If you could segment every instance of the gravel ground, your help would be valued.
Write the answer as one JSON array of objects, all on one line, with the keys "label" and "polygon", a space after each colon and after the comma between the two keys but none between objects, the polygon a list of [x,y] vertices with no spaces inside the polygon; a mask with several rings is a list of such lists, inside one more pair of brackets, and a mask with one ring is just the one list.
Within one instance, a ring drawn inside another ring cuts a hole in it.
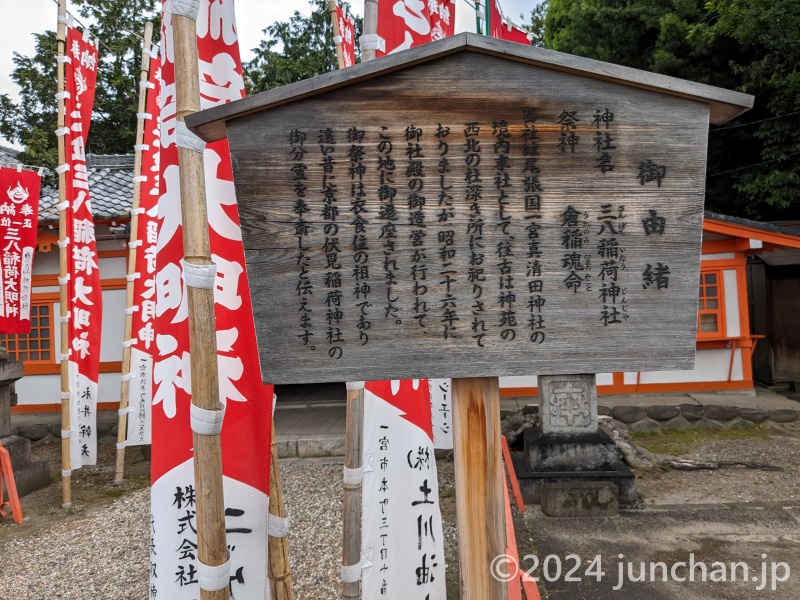
[{"label": "gravel ground", "polygon": [[[113,475],[113,446],[103,450],[100,466],[78,471],[76,506],[67,515],[58,508],[59,487],[57,483],[22,500],[29,519],[22,527],[4,520],[0,527],[0,600],[36,599],[121,600],[147,598],[149,537],[149,490],[142,474],[149,463],[139,463],[139,478],[130,477],[120,498],[109,485]],[[786,469],[779,473],[727,468],[720,471],[639,473],[638,487],[650,504],[749,502],[800,502],[800,424],[792,424],[766,438],[709,442],[689,456],[759,461],[779,465]],[[326,600],[338,597],[342,536],[341,461],[281,461],[282,490],[293,523],[289,543],[296,600]],[[439,473],[446,553],[448,597],[457,598],[458,576],[452,462],[443,461]],[[50,460],[54,474],[59,474],[58,445],[34,448],[35,460]],[[519,544],[536,543],[536,530],[517,529]]]},{"label": "gravel ground", "polygon": [[[5,545],[0,544],[0,600],[48,600],[58,598],[66,600],[142,600],[148,597],[149,541],[149,488],[130,492],[106,505],[76,507],[77,514],[63,516],[57,504],[47,511],[53,523],[47,526],[40,522],[40,531],[27,531],[20,537],[9,536]],[[339,568],[342,552],[342,462],[328,461],[281,461],[281,483],[287,510],[292,518],[289,548],[296,600],[322,600],[339,597]],[[457,554],[452,463],[445,463],[440,469],[441,484],[445,516],[444,533],[449,572],[453,572]],[[106,488],[113,475],[113,463],[83,469],[83,474],[99,475]],[[39,460],[46,458],[58,464],[58,446],[34,449]],[[58,484],[34,494],[49,493],[51,505],[58,496]],[[45,521],[44,517],[31,516],[29,521]],[[74,489],[76,504],[82,495]],[[2,529],[16,526],[6,521]],[[23,499],[23,514],[28,503]]]}]

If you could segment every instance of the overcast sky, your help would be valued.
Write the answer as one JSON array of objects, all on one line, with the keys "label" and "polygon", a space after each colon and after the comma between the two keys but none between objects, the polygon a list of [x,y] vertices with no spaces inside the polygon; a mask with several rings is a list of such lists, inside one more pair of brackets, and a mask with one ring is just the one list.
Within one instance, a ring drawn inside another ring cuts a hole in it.
[{"label": "overcast sky", "polygon": [[[13,68],[12,53],[17,52],[23,55],[31,55],[34,50],[34,39],[32,33],[56,28],[57,4],[52,0],[0,0],[6,27],[0,39],[0,94],[6,93],[16,100],[18,96],[18,89],[9,76]],[[284,0],[277,2],[258,0],[236,0],[236,7],[242,57],[244,62],[252,58],[251,49],[257,47],[263,35],[261,30],[276,21],[285,21],[297,10],[307,15],[312,14],[308,0]],[[538,0],[499,0],[504,14],[516,23],[526,20]],[[474,10],[463,0],[456,0],[456,31],[475,31]],[[351,5],[357,14],[363,14],[363,1],[351,0]],[[525,19],[520,18],[521,13],[525,15]],[[0,143],[5,143],[0,137]]]}]

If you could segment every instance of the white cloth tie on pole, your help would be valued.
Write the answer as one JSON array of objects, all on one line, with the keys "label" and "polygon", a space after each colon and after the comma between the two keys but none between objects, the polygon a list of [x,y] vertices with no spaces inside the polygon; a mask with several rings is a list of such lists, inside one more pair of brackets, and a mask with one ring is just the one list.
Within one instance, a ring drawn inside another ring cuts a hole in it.
[{"label": "white cloth tie on pole", "polygon": [[64,163],[66,164],[59,165],[55,170],[57,174],[61,174],[65,172],[70,170],[70,166],[68,163]]},{"label": "white cloth tie on pole", "polygon": [[67,283],[70,279],[70,274],[65,275],[67,276],[57,278],[60,285],[66,285]]},{"label": "white cloth tie on pole", "polygon": [[163,6],[163,12],[186,17],[194,21],[197,21],[200,4],[200,0],[171,0]]},{"label": "white cloth tie on pole", "polygon": [[70,92],[65,90],[66,91],[59,92],[55,94],[55,98],[57,101],[66,99],[71,98]]},{"label": "white cloth tie on pole", "polygon": [[290,527],[290,519],[288,515],[282,518],[268,513],[268,536],[275,538],[285,538],[288,534]]},{"label": "white cloth tie on pole", "polygon": [[116,449],[119,450],[123,449],[125,448],[127,443],[125,442],[117,442],[116,445]]},{"label": "white cloth tie on pole", "polygon": [[207,410],[197,406],[192,403],[190,407],[190,421],[191,429],[198,434],[210,436],[219,434],[221,430],[223,423],[225,411],[225,406],[220,402],[220,410]]},{"label": "white cloth tie on pole", "polygon": [[201,153],[205,150],[205,142],[195,134],[191,132],[183,121],[176,121],[176,143],[178,147],[190,150]]},{"label": "white cloth tie on pole", "polygon": [[371,455],[366,455],[361,466],[357,468],[353,468],[343,467],[343,482],[346,484],[358,484],[362,482],[364,473],[374,471],[374,457]]},{"label": "white cloth tie on pole", "polygon": [[150,120],[153,116],[149,113],[136,113],[137,119],[146,120]]},{"label": "white cloth tie on pole", "polygon": [[58,247],[62,249],[67,248],[70,242],[70,238],[66,238],[63,240],[59,240],[57,243]]},{"label": "white cloth tie on pole", "polygon": [[342,44],[341,43],[343,38],[339,35],[337,35],[333,37],[333,40],[336,45]]},{"label": "white cloth tie on pole", "polygon": [[65,210],[69,207],[69,203],[68,201],[64,201],[62,202],[57,204],[56,206],[57,210],[61,211]]},{"label": "white cloth tie on pole", "polygon": [[217,266],[213,263],[205,265],[199,265],[187,262],[182,258],[181,263],[183,268],[186,285],[190,287],[208,289],[214,289]]},{"label": "white cloth tie on pole", "polygon": [[55,134],[57,137],[61,137],[65,135],[69,132],[69,128],[67,127],[63,127],[55,130]]},{"label": "white cloth tie on pole", "polygon": [[230,557],[224,564],[217,566],[213,566],[207,565],[198,560],[197,566],[198,582],[201,589],[207,591],[218,591],[224,589],[230,585]]},{"label": "white cloth tie on pole", "polygon": [[137,151],[141,151],[143,152],[149,150],[150,147],[149,144],[135,144],[134,146],[134,150]]},{"label": "white cloth tie on pole", "polygon": [[373,566],[373,549],[371,548],[361,552],[361,559],[358,564],[346,566],[341,564],[341,578],[344,583],[354,583],[362,579],[362,570]]},{"label": "white cloth tie on pole", "polygon": [[71,436],[72,431],[70,430],[63,430],[62,428],[61,433],[61,438],[64,439],[69,439]]},{"label": "white cloth tie on pole", "polygon": [[385,39],[376,34],[366,34],[359,37],[360,46],[362,50],[380,50],[381,52],[385,52]]},{"label": "white cloth tie on pole", "polygon": [[71,477],[71,470],[63,470],[63,468],[61,472],[62,474],[62,478]]},{"label": "white cloth tie on pole", "polygon": [[355,391],[359,390],[364,389],[365,385],[365,381],[354,381],[350,382],[346,382],[346,391]]}]

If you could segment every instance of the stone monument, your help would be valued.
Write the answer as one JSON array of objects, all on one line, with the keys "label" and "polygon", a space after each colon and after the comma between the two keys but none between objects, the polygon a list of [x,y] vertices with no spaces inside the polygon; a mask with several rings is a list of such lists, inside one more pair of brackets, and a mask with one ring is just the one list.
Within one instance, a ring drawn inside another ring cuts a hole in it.
[{"label": "stone monument", "polygon": [[524,464],[515,466],[526,501],[539,502],[544,513],[554,516],[606,515],[615,513],[618,506],[632,506],[636,499],[634,475],[618,457],[614,442],[606,433],[598,429],[597,416],[596,376],[592,374],[539,376],[539,405],[540,425],[525,432],[524,438],[525,454]]},{"label": "stone monument", "polygon": [[[31,441],[19,435],[12,434],[10,407],[16,404],[16,395],[14,391],[14,383],[23,376],[23,363],[10,359],[4,347],[0,345],[0,444],[9,452],[18,494],[21,497],[50,484],[50,475],[48,466],[46,462],[32,462],[31,457]],[[2,490],[3,499],[7,499],[5,485]]]}]

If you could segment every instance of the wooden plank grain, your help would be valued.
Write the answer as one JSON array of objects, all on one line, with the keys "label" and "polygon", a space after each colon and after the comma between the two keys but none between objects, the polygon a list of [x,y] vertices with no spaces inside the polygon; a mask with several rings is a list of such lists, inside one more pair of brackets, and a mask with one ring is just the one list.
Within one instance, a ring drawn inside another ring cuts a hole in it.
[{"label": "wooden plank grain", "polygon": [[[707,104],[480,54],[460,53],[228,122],[231,152],[264,378],[274,383],[429,377],[494,376],[579,372],[686,369],[693,368],[708,112]],[[599,169],[602,154],[607,153],[611,170]],[[475,71],[486,74],[479,84],[469,78]],[[584,278],[577,288],[566,285],[577,276]],[[395,190],[390,203],[381,187]],[[653,232],[652,224],[663,219],[664,228]],[[603,263],[616,264],[613,277]],[[435,135],[449,126],[448,136]]]}]

